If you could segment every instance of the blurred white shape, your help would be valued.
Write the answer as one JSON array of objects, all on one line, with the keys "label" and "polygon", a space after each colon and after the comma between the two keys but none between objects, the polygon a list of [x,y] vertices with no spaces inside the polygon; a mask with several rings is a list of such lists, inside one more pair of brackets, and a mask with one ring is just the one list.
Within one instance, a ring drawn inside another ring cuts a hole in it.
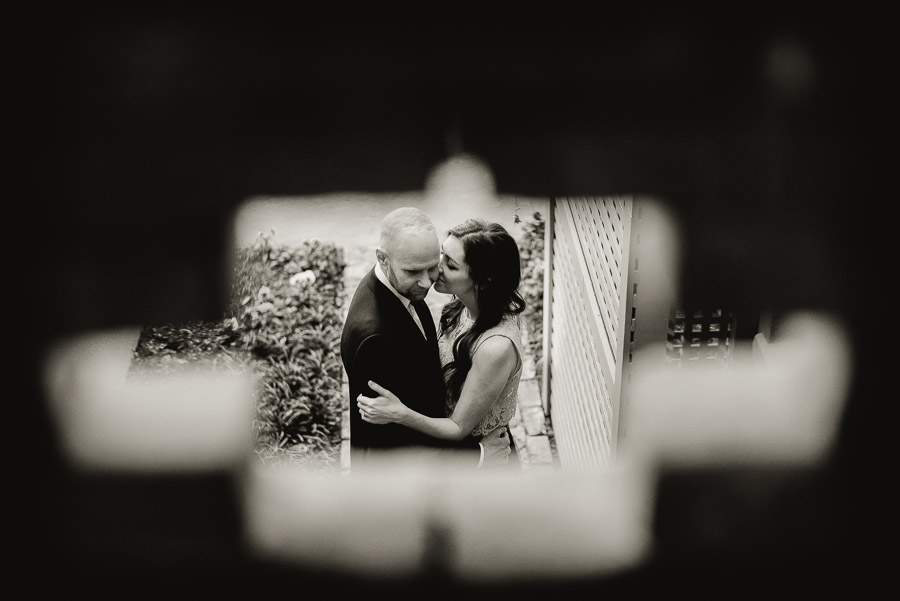
[{"label": "blurred white shape", "polygon": [[659,349],[643,348],[636,353],[628,412],[629,433],[621,449],[655,465],[726,465],[756,463],[797,464],[811,465],[822,461],[833,446],[847,397],[852,367],[849,339],[841,323],[829,315],[811,312],[798,312],[785,318],[779,328],[778,337],[766,344],[757,341],[753,360],[734,361],[728,368],[696,362],[686,362],[679,370],[661,363]]},{"label": "blurred white shape", "polygon": [[431,218],[442,242],[447,230],[461,223],[466,219],[479,217],[489,220],[498,220],[514,235],[513,221],[516,204],[503,199],[498,196],[492,171],[486,163],[474,155],[462,153],[457,154],[434,166],[428,174],[420,206]]},{"label": "blurred white shape", "polygon": [[439,204],[443,202],[456,203],[482,203],[496,200],[496,186],[491,169],[479,158],[471,154],[459,153],[436,165],[428,174],[425,189],[427,200]]},{"label": "blurred white shape", "polygon": [[189,369],[179,375],[160,375],[132,381],[127,376],[137,335],[132,328],[114,331],[89,333],[59,342],[48,353],[43,363],[46,395],[61,443],[68,460],[77,467],[88,469],[123,469],[143,471],[201,470],[232,467],[243,462],[251,451],[252,389],[248,376]]},{"label": "blurred white shape", "polygon": [[314,272],[310,270],[305,270],[305,271],[297,273],[292,276],[289,281],[290,285],[306,285],[314,283],[316,280],[316,276]]},{"label": "blurred white shape", "polygon": [[599,576],[634,566],[644,560],[651,543],[647,479],[624,467],[608,471],[527,474],[491,469],[476,471],[470,465],[441,459],[432,461],[400,452],[385,455],[385,460],[348,476],[315,475],[295,468],[258,466],[250,471],[243,485],[248,545],[257,554],[317,569],[327,569],[391,579],[420,574],[436,563],[455,579],[479,582],[497,582],[546,577]]},{"label": "blurred white shape", "polygon": [[243,487],[247,544],[258,555],[299,564],[312,569],[329,569],[388,578],[403,578],[419,571],[426,548],[426,490],[422,479],[408,469],[372,469],[363,474],[343,475],[314,474],[291,467],[255,465],[247,472]]},{"label": "blurred white shape", "polygon": [[651,545],[651,491],[642,475],[623,465],[611,469],[532,472],[526,474],[480,472],[443,487],[439,499],[444,522],[449,525],[455,542],[454,569],[460,578],[474,582],[521,581],[522,577],[539,579],[593,577],[604,576],[637,566],[645,560]]},{"label": "blurred white shape", "polygon": [[770,90],[778,99],[788,102],[797,102],[807,99],[811,92],[817,76],[817,64],[808,46],[799,39],[783,36],[771,41],[768,47],[763,61],[765,80]]}]

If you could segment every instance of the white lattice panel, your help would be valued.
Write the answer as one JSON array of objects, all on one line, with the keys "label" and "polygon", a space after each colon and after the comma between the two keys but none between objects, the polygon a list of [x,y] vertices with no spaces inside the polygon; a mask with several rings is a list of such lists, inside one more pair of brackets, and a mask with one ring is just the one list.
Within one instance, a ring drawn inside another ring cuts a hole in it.
[{"label": "white lattice panel", "polygon": [[601,310],[608,342],[611,348],[616,348],[617,332],[619,327],[620,291],[623,279],[623,246],[625,239],[626,200],[621,197],[607,197],[603,198],[589,198],[565,199],[573,217],[591,286],[591,291]]},{"label": "white lattice panel", "polygon": [[552,301],[550,347],[551,416],[560,460],[564,465],[574,467],[593,467],[607,464],[613,456],[619,392],[618,377],[625,329],[623,294],[627,285],[628,230],[630,218],[629,201],[621,198],[557,199],[553,231]]}]

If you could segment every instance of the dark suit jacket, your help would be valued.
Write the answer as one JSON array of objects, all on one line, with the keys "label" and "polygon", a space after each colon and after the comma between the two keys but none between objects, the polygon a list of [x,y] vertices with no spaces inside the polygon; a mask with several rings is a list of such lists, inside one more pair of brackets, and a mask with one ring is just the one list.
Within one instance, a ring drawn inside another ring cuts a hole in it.
[{"label": "dark suit jacket", "polygon": [[476,465],[479,457],[478,440],[470,437],[462,441],[442,441],[397,424],[369,424],[358,415],[357,395],[378,396],[366,384],[371,379],[396,394],[404,404],[427,416],[446,417],[444,405],[445,387],[441,371],[436,338],[427,341],[401,302],[376,276],[373,268],[361,281],[351,301],[342,333],[341,346],[342,360],[349,382],[351,469],[364,463],[369,449],[392,449],[421,446],[446,449],[469,449]]}]

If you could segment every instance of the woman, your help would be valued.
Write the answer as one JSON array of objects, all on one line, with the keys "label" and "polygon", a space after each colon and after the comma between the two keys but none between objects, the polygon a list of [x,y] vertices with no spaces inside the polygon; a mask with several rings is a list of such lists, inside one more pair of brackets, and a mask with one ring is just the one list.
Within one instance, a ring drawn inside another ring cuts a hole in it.
[{"label": "woman", "polygon": [[[517,289],[521,278],[520,255],[516,242],[502,225],[478,219],[470,219],[450,230],[443,244],[439,276],[433,285],[436,291],[455,296],[443,309],[440,319],[438,345],[447,390],[446,405],[448,418],[428,417],[410,409],[390,391],[371,381],[368,386],[381,395],[374,398],[357,396],[362,420],[375,424],[395,422],[437,438],[458,440],[470,435],[483,436],[499,427],[507,427],[517,408],[517,393],[523,365],[523,349],[518,316],[525,308],[525,303]],[[517,461],[515,447],[510,454]]]}]

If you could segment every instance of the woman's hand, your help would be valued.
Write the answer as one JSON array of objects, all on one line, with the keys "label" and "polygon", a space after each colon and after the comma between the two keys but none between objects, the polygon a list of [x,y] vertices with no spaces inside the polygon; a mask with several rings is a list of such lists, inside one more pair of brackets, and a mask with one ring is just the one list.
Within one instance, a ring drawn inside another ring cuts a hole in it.
[{"label": "woman's hand", "polygon": [[400,423],[408,412],[408,408],[390,391],[370,380],[367,385],[380,395],[374,398],[360,395],[357,398],[360,415],[364,421],[375,424]]}]

